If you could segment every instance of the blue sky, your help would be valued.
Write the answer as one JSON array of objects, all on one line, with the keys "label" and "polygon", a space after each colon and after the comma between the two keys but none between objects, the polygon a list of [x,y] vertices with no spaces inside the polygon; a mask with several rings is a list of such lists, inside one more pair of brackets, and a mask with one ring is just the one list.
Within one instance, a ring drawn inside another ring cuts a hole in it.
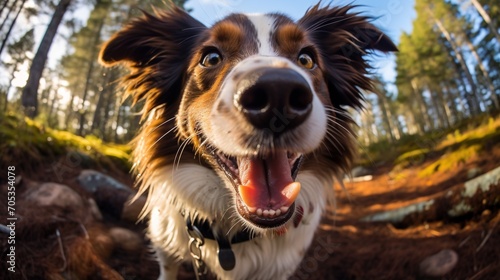
[{"label": "blue sky", "polygon": [[[309,7],[316,4],[319,0],[303,0],[299,1],[283,0],[189,0],[186,4],[186,8],[193,8],[192,15],[206,25],[210,25],[232,12],[255,13],[278,12],[284,13],[294,19],[299,19]],[[397,43],[402,32],[411,32],[412,22],[416,15],[414,9],[414,0],[338,0],[334,0],[331,5],[341,5],[350,3],[362,6],[358,10],[368,15],[379,18],[373,23],[383,31]],[[394,81],[395,77],[395,59],[394,55],[381,55],[376,58],[374,64],[376,71],[381,74],[386,81]],[[322,1],[327,4],[330,1]]]}]

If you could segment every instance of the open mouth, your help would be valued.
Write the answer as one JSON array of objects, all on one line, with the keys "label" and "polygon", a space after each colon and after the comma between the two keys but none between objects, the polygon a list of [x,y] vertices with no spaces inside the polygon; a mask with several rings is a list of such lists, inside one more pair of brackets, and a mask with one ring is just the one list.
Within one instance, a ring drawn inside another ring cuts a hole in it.
[{"label": "open mouth", "polygon": [[214,148],[210,150],[218,164],[232,182],[237,193],[236,206],[238,212],[245,219],[258,227],[267,228],[279,227],[285,223],[292,217],[295,207],[295,201],[300,191],[300,183],[294,181],[296,177],[303,158],[302,154],[294,153],[283,150],[277,151],[269,155],[256,157],[254,156],[229,156]]}]

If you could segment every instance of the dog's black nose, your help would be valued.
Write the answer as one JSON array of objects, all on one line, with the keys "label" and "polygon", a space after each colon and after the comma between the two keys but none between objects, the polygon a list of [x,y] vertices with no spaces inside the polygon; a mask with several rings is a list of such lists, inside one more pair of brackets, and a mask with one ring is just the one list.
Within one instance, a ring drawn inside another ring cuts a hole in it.
[{"label": "dog's black nose", "polygon": [[262,68],[254,71],[239,81],[237,85],[237,93],[235,96],[235,106],[242,112],[249,122],[257,128],[264,129],[269,129],[276,134],[295,128],[306,120],[312,109],[313,94],[307,81],[300,73],[288,68]]}]

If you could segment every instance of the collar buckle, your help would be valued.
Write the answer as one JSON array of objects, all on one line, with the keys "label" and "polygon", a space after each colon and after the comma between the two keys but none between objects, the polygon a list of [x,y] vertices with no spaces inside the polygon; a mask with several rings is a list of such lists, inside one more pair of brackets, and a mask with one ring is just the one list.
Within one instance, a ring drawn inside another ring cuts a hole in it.
[{"label": "collar buckle", "polygon": [[192,258],[193,267],[195,272],[196,278],[198,280],[204,279],[208,272],[207,266],[203,260],[202,252],[201,248],[205,243],[205,239],[203,235],[199,229],[191,223],[191,220],[188,216],[187,221],[187,232],[190,238],[189,239],[188,247]]},{"label": "collar buckle", "polygon": [[208,270],[203,258],[201,247],[205,244],[205,239],[215,240],[218,246],[217,253],[220,266],[227,271],[234,269],[236,262],[235,255],[231,247],[231,244],[242,243],[253,239],[254,237],[247,231],[238,232],[230,241],[221,233],[212,227],[208,221],[200,222],[198,221],[192,222],[190,217],[183,212],[180,213],[186,218],[186,229],[189,236],[190,237],[188,245],[197,279],[203,279],[208,274]]}]

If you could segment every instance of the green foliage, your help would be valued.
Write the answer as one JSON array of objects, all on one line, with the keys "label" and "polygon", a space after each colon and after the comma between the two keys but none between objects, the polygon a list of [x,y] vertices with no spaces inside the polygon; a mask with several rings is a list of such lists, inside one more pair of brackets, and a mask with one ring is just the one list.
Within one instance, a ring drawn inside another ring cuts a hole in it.
[{"label": "green foliage", "polygon": [[56,130],[46,127],[39,122],[17,116],[13,114],[0,115],[0,150],[2,151],[0,165],[14,165],[21,170],[31,169],[51,161],[56,161],[57,159],[70,153],[77,153],[88,159],[90,165],[98,165],[106,167],[120,168],[127,172],[130,168],[130,150],[129,146],[109,143],[104,143],[99,139],[93,136],[81,137],[66,131]]},{"label": "green foliage", "polygon": [[396,158],[395,163],[397,165],[403,165],[404,167],[411,166],[413,162],[418,162],[420,163],[430,151],[429,149],[425,148],[421,149],[418,149],[407,152],[402,154],[398,157]]},{"label": "green foliage", "polygon": [[417,175],[423,177],[429,176],[437,172],[445,172],[457,167],[466,161],[471,159],[479,153],[500,143],[500,117],[495,118],[482,116],[471,120],[468,123],[462,122],[450,129],[430,132],[423,135],[408,135],[393,143],[386,140],[381,141],[364,148],[362,154],[362,160],[357,163],[365,166],[381,163],[386,163],[393,166],[391,173],[396,175],[395,179],[406,177],[405,169],[411,167],[418,167],[425,163],[427,164]]},{"label": "green foliage", "polygon": [[447,153],[442,156],[437,160],[433,162],[418,173],[418,177],[427,177],[432,175],[437,172],[445,172],[453,169],[458,167],[466,162],[467,160],[472,158],[477,155],[481,148],[481,145],[475,145],[469,146],[465,145],[461,145],[457,150]]},{"label": "green foliage", "polygon": [[22,36],[16,41],[8,45],[8,47],[7,51],[10,57],[11,57],[12,63],[16,63],[19,64],[23,62],[27,57],[26,58],[26,53],[33,50],[34,44],[34,29],[30,29]]}]

